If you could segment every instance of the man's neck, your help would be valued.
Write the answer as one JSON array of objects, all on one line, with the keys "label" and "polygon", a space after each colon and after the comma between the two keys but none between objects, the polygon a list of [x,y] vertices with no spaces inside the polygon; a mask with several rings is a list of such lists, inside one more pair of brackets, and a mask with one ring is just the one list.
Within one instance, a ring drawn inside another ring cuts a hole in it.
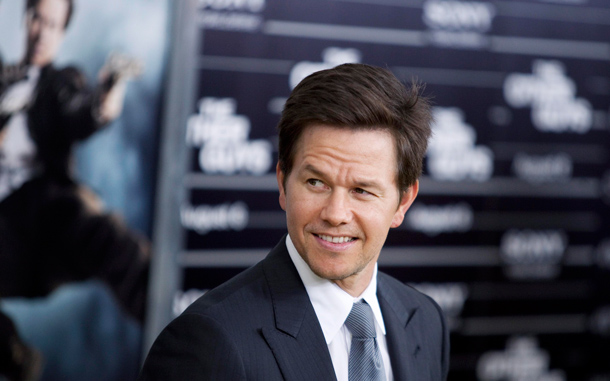
[{"label": "man's neck", "polygon": [[366,289],[370,283],[373,276],[374,268],[374,262],[360,272],[343,279],[337,280],[331,280],[336,284],[342,289],[350,295],[356,298],[360,296]]}]

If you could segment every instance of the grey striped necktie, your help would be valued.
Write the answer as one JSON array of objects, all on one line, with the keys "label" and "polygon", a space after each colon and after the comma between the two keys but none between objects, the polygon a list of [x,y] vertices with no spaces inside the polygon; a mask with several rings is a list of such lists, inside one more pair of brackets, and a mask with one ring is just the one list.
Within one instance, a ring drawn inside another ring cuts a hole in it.
[{"label": "grey striped necktie", "polygon": [[386,379],[381,354],[376,341],[376,335],[374,317],[371,307],[362,300],[353,304],[352,309],[345,322],[346,326],[352,334],[352,338],[348,364],[348,377],[349,381],[382,381]]}]

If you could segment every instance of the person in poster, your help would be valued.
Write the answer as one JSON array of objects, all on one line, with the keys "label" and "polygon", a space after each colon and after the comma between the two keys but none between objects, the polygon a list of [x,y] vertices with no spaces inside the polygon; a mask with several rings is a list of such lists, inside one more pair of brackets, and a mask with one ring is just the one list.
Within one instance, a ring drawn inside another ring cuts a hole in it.
[{"label": "person in poster", "polygon": [[[104,212],[96,194],[74,180],[72,151],[74,145],[109,125],[122,111],[127,78],[139,74],[142,65],[124,57],[112,56],[100,71],[97,86],[90,88],[83,73],[75,67],[55,68],[54,61],[70,24],[74,9],[74,0],[27,0],[25,5],[26,47],[23,59],[16,63],[5,63],[0,57],[0,297],[44,298],[67,284],[95,278],[102,281],[103,285],[85,283],[85,290],[69,290],[70,295],[80,298],[97,298],[96,307],[115,308],[117,323],[125,310],[139,325],[143,322],[148,279],[149,249],[147,240],[133,232],[119,218]],[[62,305],[53,312],[64,313],[68,319],[88,319],[85,307]],[[139,334],[132,336],[135,351],[129,355],[138,357]],[[114,298],[121,307],[112,307]]]}]

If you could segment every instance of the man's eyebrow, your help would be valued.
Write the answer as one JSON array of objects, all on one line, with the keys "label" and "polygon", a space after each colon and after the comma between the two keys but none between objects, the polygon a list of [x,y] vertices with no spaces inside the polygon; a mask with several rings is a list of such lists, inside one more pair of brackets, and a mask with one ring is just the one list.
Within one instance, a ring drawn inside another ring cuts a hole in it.
[{"label": "man's eyebrow", "polygon": [[315,167],[311,164],[308,164],[304,167],[304,171],[309,172],[318,177],[325,177],[324,173],[320,170]]},{"label": "man's eyebrow", "polygon": [[369,189],[382,190],[383,188],[379,182],[372,180],[356,180],[355,183],[356,187],[365,189]]},{"label": "man's eyebrow", "polygon": [[[377,189],[381,189],[383,188],[377,181],[373,180],[364,179],[362,180],[356,180],[354,185],[359,188]],[[312,174],[313,175],[322,179],[327,176],[320,170],[315,167],[311,164],[308,164],[304,167],[304,171]]]}]

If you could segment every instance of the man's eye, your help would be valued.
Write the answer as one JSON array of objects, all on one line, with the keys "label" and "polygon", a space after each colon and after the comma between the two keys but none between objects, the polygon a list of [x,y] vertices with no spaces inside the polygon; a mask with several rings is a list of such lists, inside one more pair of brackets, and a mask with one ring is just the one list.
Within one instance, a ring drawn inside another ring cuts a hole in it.
[{"label": "man's eye", "polygon": [[319,187],[323,186],[323,182],[317,179],[308,179],[307,182],[311,185],[315,187]]},{"label": "man's eye", "polygon": [[355,188],[354,191],[356,193],[364,195],[371,195],[371,193],[361,188]]}]

